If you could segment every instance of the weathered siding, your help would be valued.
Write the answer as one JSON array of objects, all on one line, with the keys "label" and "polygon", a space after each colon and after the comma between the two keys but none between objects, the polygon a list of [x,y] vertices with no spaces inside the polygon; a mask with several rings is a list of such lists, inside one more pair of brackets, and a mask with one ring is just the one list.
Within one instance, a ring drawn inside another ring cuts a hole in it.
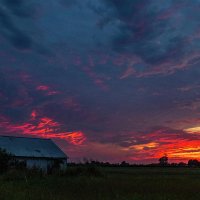
[{"label": "weathered siding", "polygon": [[65,170],[67,167],[67,159],[63,159],[63,163],[60,165],[60,169],[63,170]]},{"label": "weathered siding", "polygon": [[34,159],[27,159],[26,162],[27,169],[28,168],[30,169],[35,167],[38,168],[39,168],[45,171],[47,171],[48,166],[49,167],[52,167],[54,162],[53,160],[48,160],[36,159],[38,160]]},{"label": "weathered siding", "polygon": [[62,170],[66,169],[67,165],[67,159],[58,160],[52,159],[46,159],[30,158],[15,158],[20,162],[24,162],[27,168],[30,169],[31,169],[35,167],[39,169],[42,169],[43,171],[47,171],[47,170],[52,168],[55,167],[55,163],[61,161],[60,165],[58,166],[57,167]]}]

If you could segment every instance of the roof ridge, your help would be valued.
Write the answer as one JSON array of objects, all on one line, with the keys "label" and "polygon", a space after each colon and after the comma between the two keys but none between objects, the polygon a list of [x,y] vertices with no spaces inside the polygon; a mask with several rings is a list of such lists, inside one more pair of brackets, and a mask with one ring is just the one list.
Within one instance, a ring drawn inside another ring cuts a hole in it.
[{"label": "roof ridge", "polygon": [[0,135],[0,137],[6,137],[19,138],[33,139],[47,140],[53,140],[50,138],[46,138],[32,137],[18,136],[4,135]]},{"label": "roof ridge", "polygon": [[35,157],[62,158],[67,157],[67,155],[65,153],[52,139],[40,138],[23,137],[17,136],[4,135],[0,135],[0,147],[5,149],[16,156],[20,156],[24,157],[28,156],[29,157]]}]

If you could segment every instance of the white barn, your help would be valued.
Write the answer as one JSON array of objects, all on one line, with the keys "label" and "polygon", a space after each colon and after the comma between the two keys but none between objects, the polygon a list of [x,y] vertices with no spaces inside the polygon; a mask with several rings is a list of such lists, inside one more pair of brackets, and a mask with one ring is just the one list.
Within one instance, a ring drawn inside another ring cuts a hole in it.
[{"label": "white barn", "polygon": [[16,160],[20,162],[24,162],[27,168],[31,168],[36,167],[46,171],[50,168],[54,167],[57,163],[58,167],[62,168],[62,169],[66,167],[67,163],[67,157],[63,151],[50,139],[34,138],[21,137],[7,136],[0,136],[0,148],[5,149],[7,152],[12,154]]}]

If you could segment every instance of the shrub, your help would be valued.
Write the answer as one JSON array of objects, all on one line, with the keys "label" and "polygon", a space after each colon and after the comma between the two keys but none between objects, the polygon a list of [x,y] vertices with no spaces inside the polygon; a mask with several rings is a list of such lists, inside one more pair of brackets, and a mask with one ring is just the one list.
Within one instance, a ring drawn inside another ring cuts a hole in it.
[{"label": "shrub", "polygon": [[8,170],[10,166],[11,166],[13,161],[13,157],[12,154],[11,154],[5,151],[7,150],[0,148],[0,173],[3,173]]},{"label": "shrub", "polygon": [[103,177],[104,175],[104,174],[98,167],[89,165],[88,166],[84,166],[74,167],[69,168],[64,171],[63,171],[59,174],[62,176],[78,176],[95,177]]}]

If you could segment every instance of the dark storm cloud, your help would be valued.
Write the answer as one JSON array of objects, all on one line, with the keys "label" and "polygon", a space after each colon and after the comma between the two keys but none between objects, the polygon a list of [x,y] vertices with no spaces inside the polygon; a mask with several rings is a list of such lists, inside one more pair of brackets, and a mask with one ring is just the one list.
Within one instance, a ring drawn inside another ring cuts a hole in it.
[{"label": "dark storm cloud", "polygon": [[[126,1],[126,4],[123,0],[116,1],[109,0],[105,1],[109,7],[113,8],[110,14],[112,19],[120,21],[119,27],[120,33],[114,38],[113,43],[113,48],[118,51],[125,52],[129,51],[140,55],[143,59],[148,60],[153,57],[152,53],[158,55],[160,54],[160,50],[154,46],[152,46],[157,44],[153,44],[149,45],[149,41],[158,36],[165,25],[166,27],[166,23],[161,23],[155,20],[157,15],[155,11],[151,11],[148,6],[151,4],[151,1]],[[154,52],[151,50],[154,49]]]},{"label": "dark storm cloud", "polygon": [[4,0],[3,2],[6,8],[7,7],[10,11],[10,12],[18,17],[23,18],[28,18],[33,16],[34,14],[34,9],[33,5],[32,7],[27,5],[26,1],[22,0]]},{"label": "dark storm cloud", "polygon": [[61,5],[62,5],[69,8],[70,7],[76,4],[77,2],[77,0],[60,0]]},{"label": "dark storm cloud", "polygon": [[32,45],[32,41],[31,37],[18,28],[17,26],[8,12],[5,11],[1,5],[0,10],[0,15],[1,31],[1,35],[2,35],[15,47],[19,49],[30,49]]},{"label": "dark storm cloud", "polygon": [[144,0],[129,0],[124,1],[122,0],[104,0],[108,8],[103,14],[102,21],[107,20],[108,24],[112,21],[118,21],[119,34],[114,37],[113,42],[113,49],[119,52],[129,52],[134,53],[141,57],[146,62],[149,64],[157,64],[173,60],[174,62],[180,61],[185,54],[193,52],[199,49],[200,45],[199,40],[196,44],[188,42],[188,38],[198,30],[200,16],[199,12],[194,12],[200,4],[200,1],[162,1],[162,4],[159,0],[154,1]]},{"label": "dark storm cloud", "polygon": [[[31,28],[28,28],[30,24],[34,25],[33,24],[33,20],[36,15],[39,4],[37,4],[38,2],[19,0],[2,0],[0,4],[0,19],[1,29],[0,34],[10,42],[15,48],[23,50],[26,49],[32,49],[35,44],[34,40],[31,34],[33,32],[33,26],[32,27],[32,32],[29,29]],[[40,47],[37,44],[38,48]],[[42,47],[41,50],[42,52]]]}]

